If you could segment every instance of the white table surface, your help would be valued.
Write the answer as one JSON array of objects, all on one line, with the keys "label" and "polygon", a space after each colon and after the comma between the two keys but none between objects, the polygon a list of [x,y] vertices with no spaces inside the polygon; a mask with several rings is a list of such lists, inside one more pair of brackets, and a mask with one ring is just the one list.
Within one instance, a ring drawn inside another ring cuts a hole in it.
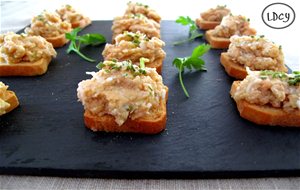
[{"label": "white table surface", "polygon": [[[18,176],[0,175],[0,189],[125,189],[223,189],[300,189],[300,177],[278,178],[237,179],[185,180],[128,180],[106,179],[72,178],[46,177]],[[163,20],[175,20],[179,15],[188,16],[194,18],[198,17],[200,12],[217,5],[222,5],[226,4],[231,9],[234,14],[243,14],[251,19],[251,25],[256,28],[259,34],[263,34],[276,43],[281,44],[286,58],[285,63],[293,70],[300,70],[300,62],[299,57],[300,53],[299,42],[299,19],[296,15],[296,21],[288,28],[279,30],[269,28],[262,22],[261,15],[262,10],[269,4],[277,1],[268,0],[257,3],[253,1],[225,0],[180,0],[175,0],[171,1],[163,0],[160,1],[142,0],[137,1],[147,4],[159,12]],[[22,1],[18,0],[10,1],[0,0],[0,16],[1,14],[0,32],[17,31],[29,24],[32,16],[38,14],[45,9],[52,11],[64,4],[71,4],[93,20],[112,20],[115,16],[122,15],[126,6],[127,0],[97,0],[99,1],[87,0],[70,1],[62,0],[58,1],[54,0],[49,1],[43,0]],[[299,3],[295,0],[282,0],[281,2],[287,3],[295,9],[296,14],[300,12]]]}]

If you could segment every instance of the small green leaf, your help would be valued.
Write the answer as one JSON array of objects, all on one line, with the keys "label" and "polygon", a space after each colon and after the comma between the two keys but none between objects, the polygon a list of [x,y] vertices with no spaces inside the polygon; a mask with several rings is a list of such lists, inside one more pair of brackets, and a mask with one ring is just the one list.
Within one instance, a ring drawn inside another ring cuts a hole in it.
[{"label": "small green leaf", "polygon": [[191,32],[190,35],[189,40],[191,40],[195,39],[199,37],[202,37],[203,35],[203,33],[199,33],[198,30],[195,30]]},{"label": "small green leaf", "polygon": [[190,26],[189,31],[190,32],[191,32],[197,29],[197,25],[196,25],[194,20],[192,20],[189,16],[183,17],[185,16],[180,16],[175,22],[183,25],[184,26],[188,25]]},{"label": "small green leaf", "polygon": [[66,39],[73,40],[74,40],[73,36],[69,33],[66,33],[65,35]]},{"label": "small green leaf", "polygon": [[80,30],[81,32],[81,28],[77,28],[73,29],[70,33],[66,33],[65,35],[67,39],[72,40],[76,40],[77,35]]},{"label": "small green leaf", "polygon": [[95,60],[90,58],[89,58],[80,52],[80,46],[81,44],[90,45],[98,45],[106,42],[106,40],[104,36],[100,34],[86,34],[81,36],[77,36],[78,32],[82,30],[79,28],[75,28],[69,33],[67,33],[65,34],[66,38],[70,40],[70,42],[69,46],[67,50],[67,53],[73,52],[77,53],[80,57],[90,62],[95,62]]},{"label": "small green leaf", "polygon": [[209,50],[211,46],[207,44],[203,44],[199,46],[198,46],[194,49],[192,55],[190,56],[195,57],[199,57],[206,53],[208,50],[209,52]]},{"label": "small green leaf", "polygon": [[188,16],[186,17],[181,16],[176,20],[176,24],[177,23],[184,25],[184,26],[189,25],[190,29],[189,27],[189,38],[185,40],[174,42],[173,45],[179,45],[184,43],[187,42],[191,41],[195,39],[203,36],[203,34],[198,32],[197,27],[197,26],[193,20]]},{"label": "small green leaf", "polygon": [[189,16],[185,17],[183,16],[179,16],[179,18],[174,22],[181,24],[185,26],[185,25],[189,25],[191,22],[191,20]]},{"label": "small green leaf", "polygon": [[176,67],[178,69],[179,75],[178,75],[180,83],[186,97],[189,97],[188,91],[186,89],[183,82],[182,75],[184,73],[184,69],[186,68],[190,70],[196,69],[194,70],[199,71],[206,71],[205,65],[205,61],[200,58],[203,55],[210,50],[210,46],[206,44],[201,44],[203,45],[200,45],[195,48],[194,49],[191,56],[187,57],[179,58],[178,57],[173,60],[172,65]]},{"label": "small green leaf", "polygon": [[106,42],[106,40],[104,36],[100,34],[85,34],[85,35],[78,37],[77,36],[77,40],[78,40],[82,43],[88,45],[93,45],[93,46],[102,44]]}]

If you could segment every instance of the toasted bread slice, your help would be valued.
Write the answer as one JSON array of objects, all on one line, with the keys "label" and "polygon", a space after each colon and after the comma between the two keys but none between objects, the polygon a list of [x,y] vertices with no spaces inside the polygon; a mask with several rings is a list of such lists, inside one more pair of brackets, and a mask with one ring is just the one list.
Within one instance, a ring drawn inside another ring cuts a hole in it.
[{"label": "toasted bread slice", "polygon": [[[248,120],[257,124],[264,125],[279,126],[300,127],[300,110],[299,110],[292,112],[287,112],[280,108],[275,108],[271,106],[266,105],[262,106],[260,105],[252,104],[244,100],[239,100],[241,101],[236,101],[237,107],[241,117],[242,117]],[[234,93],[235,93],[237,88],[239,85],[240,81],[235,81],[232,85],[230,93],[232,97]]]},{"label": "toasted bread slice", "polygon": [[61,34],[61,35],[54,37],[44,37],[46,40],[52,44],[54,48],[62,47],[63,46],[70,41],[67,38],[66,40],[65,34]]},{"label": "toasted bread slice", "polygon": [[230,43],[230,39],[228,38],[216,37],[212,35],[213,31],[214,30],[209,30],[205,32],[205,36],[206,40],[211,46],[214,49],[225,49],[229,47]]},{"label": "toasted bread slice", "polygon": [[146,64],[148,63],[144,64],[147,66],[145,67],[156,68],[157,73],[161,75],[162,71],[163,61],[163,59],[160,59],[156,60],[154,62],[150,63]]},{"label": "toasted bread slice", "polygon": [[245,67],[237,63],[230,59],[227,52],[223,52],[222,54],[221,52],[220,61],[221,63],[225,69],[225,70],[228,75],[237,79],[243,79],[247,76],[247,72]]},{"label": "toasted bread slice", "polygon": [[214,21],[208,21],[204,20],[200,17],[201,18],[197,18],[195,22],[196,22],[197,25],[200,29],[205,30],[213,29],[222,22]]},{"label": "toasted bread slice", "polygon": [[37,61],[33,62],[27,62],[12,64],[0,64],[0,76],[32,76],[41,75],[45,73],[47,71],[49,63],[50,63],[52,58],[50,57],[46,57],[48,58],[43,58]]},{"label": "toasted bread slice", "polygon": [[86,17],[83,18],[83,19],[77,22],[70,23],[72,24],[72,28],[75,28],[80,27],[82,29],[91,24],[91,22],[90,18]]},{"label": "toasted bread slice", "polygon": [[168,92],[167,90],[166,96],[166,100],[162,100],[160,103],[160,109],[156,111],[158,112],[152,114],[152,115],[141,118],[140,118],[133,120],[129,118],[125,121],[125,123],[120,126],[115,122],[115,118],[111,115],[105,115],[100,117],[98,116],[93,115],[88,111],[86,110],[84,114],[84,122],[86,127],[94,131],[117,132],[135,133],[152,134],[156,134],[164,130],[166,126],[167,113],[166,104]]},{"label": "toasted bread slice", "polygon": [[[238,63],[237,63],[231,59],[227,52],[222,52],[224,53],[221,53],[220,61],[223,66],[224,66],[225,70],[229,76],[233,77],[237,79],[242,79],[246,78],[247,74],[246,68],[242,65]],[[282,68],[282,72],[286,72],[288,71],[287,67],[283,66]]]},{"label": "toasted bread slice", "polygon": [[10,104],[10,108],[9,106],[5,111],[7,113],[11,111],[16,108],[19,104],[18,98],[17,98],[16,94],[12,91],[8,90],[6,96],[7,97],[3,100],[9,103]]}]

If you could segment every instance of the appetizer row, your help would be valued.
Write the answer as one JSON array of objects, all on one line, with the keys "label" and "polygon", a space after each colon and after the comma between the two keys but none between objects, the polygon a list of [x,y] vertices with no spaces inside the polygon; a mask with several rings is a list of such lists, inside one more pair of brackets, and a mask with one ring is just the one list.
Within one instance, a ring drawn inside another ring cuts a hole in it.
[{"label": "appetizer row", "polygon": [[200,18],[196,18],[196,23],[200,29],[204,30],[208,30],[205,34],[206,39],[210,44],[212,48],[219,49],[228,48],[230,41],[230,37],[236,35],[240,36],[249,35],[256,35],[256,30],[250,27],[250,20],[244,16],[240,15],[233,15],[230,10],[224,6],[217,6],[216,8],[212,8],[200,14]]},{"label": "appetizer row", "polygon": [[[228,75],[237,79],[243,79],[247,76],[246,67],[248,67],[252,70],[269,70],[287,72],[288,70],[284,63],[284,58],[281,46],[278,45],[262,36],[256,36],[256,29],[250,28],[249,23],[250,19],[248,19],[244,16],[240,15],[235,16],[231,14],[230,9],[226,8],[226,6],[218,6],[203,13],[202,13],[200,18],[196,19],[196,21],[201,29],[212,29],[205,32],[206,39],[210,44],[212,48],[229,48],[227,52],[223,52],[221,55],[220,61]],[[212,22],[216,25],[206,25]]]},{"label": "appetizer row", "polygon": [[139,65],[139,59],[142,57],[149,59],[145,64],[146,67],[155,68],[159,74],[161,74],[163,61],[166,55],[166,54],[162,48],[165,44],[160,38],[160,22],[161,18],[156,11],[152,9],[147,5],[142,4],[138,3],[129,2],[123,16],[119,16],[114,18],[112,28],[113,36],[112,40],[113,44],[107,44],[102,54],[105,60],[109,60],[116,59],[120,61],[131,60],[135,64]]},{"label": "appetizer row", "polygon": [[70,5],[64,5],[59,9],[54,12],[43,11],[42,13],[34,17],[31,21],[31,26],[25,29],[25,33],[29,35],[40,36],[44,37],[48,42],[52,43],[53,47],[55,48],[64,46],[68,41],[65,36],[66,33],[71,32],[72,29],[78,27],[83,28],[91,24],[91,20],[77,11]]},{"label": "appetizer row", "polygon": [[68,41],[65,36],[66,33],[71,31],[73,27],[84,27],[90,24],[91,20],[76,11],[69,5],[65,5],[60,9],[56,10],[56,13],[51,13],[44,10],[40,15],[33,17],[30,27],[25,28],[25,33],[20,34],[16,34],[12,32],[9,32],[5,34],[0,34],[0,47],[1,51],[0,58],[0,76],[30,76],[41,75],[45,73],[52,58],[52,57],[56,57],[55,47],[60,47],[66,44]]},{"label": "appetizer row", "polygon": [[101,69],[97,72],[87,72],[92,75],[91,79],[81,81],[78,85],[77,94],[84,107],[84,118],[85,126],[94,131],[119,132],[126,132],[152,134],[158,133],[165,129],[166,125],[166,106],[168,94],[168,87],[164,85],[160,74],[162,70],[162,64],[166,54],[162,48],[166,44],[160,39],[160,23],[161,17],[152,9],[146,5],[129,2],[124,15],[114,19],[112,29],[113,35],[112,44],[106,44],[102,54],[105,61],[97,66]]},{"label": "appetizer row", "polygon": [[234,17],[226,6],[217,6],[215,9],[211,9],[201,14],[201,18],[197,19],[196,22],[200,29],[210,29],[205,33],[206,40],[210,43],[213,48],[230,48],[221,54],[220,61],[228,75],[236,79],[243,79],[245,80],[233,82],[230,93],[232,97],[236,102],[241,117],[258,124],[267,125],[292,126],[300,126],[300,72],[294,72],[291,74],[287,74],[288,70],[284,63],[284,57],[281,46],[278,45],[262,36],[255,36],[256,32],[255,29],[249,27],[249,19],[240,15]]},{"label": "appetizer row", "polygon": [[[42,75],[47,71],[49,63],[57,54],[54,47],[60,47],[64,45],[68,42],[64,35],[76,27],[85,27],[91,23],[90,19],[77,12],[71,5],[64,5],[54,13],[44,11],[40,14],[32,18],[31,25],[25,29],[25,33],[19,34],[11,32],[4,34],[0,34],[0,76],[31,76]],[[19,104],[17,97],[14,92],[7,90],[8,86],[0,82],[0,115],[7,113],[18,106]]]}]

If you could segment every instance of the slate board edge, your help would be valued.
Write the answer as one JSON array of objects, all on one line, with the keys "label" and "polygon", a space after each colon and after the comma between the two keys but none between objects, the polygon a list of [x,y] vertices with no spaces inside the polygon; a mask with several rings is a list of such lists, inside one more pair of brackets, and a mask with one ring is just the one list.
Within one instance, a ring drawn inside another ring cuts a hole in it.
[{"label": "slate board edge", "polygon": [[68,177],[91,178],[104,178],[111,179],[109,178],[120,179],[218,179],[220,178],[225,179],[240,178],[238,179],[249,178],[254,178],[277,177],[300,177],[300,170],[285,170],[251,171],[187,171],[179,171],[174,172],[170,171],[158,171],[152,172],[146,171],[124,171],[86,170],[53,169],[43,168],[38,169],[34,168],[9,168],[0,168],[0,175],[23,175],[38,176],[61,177]]}]

